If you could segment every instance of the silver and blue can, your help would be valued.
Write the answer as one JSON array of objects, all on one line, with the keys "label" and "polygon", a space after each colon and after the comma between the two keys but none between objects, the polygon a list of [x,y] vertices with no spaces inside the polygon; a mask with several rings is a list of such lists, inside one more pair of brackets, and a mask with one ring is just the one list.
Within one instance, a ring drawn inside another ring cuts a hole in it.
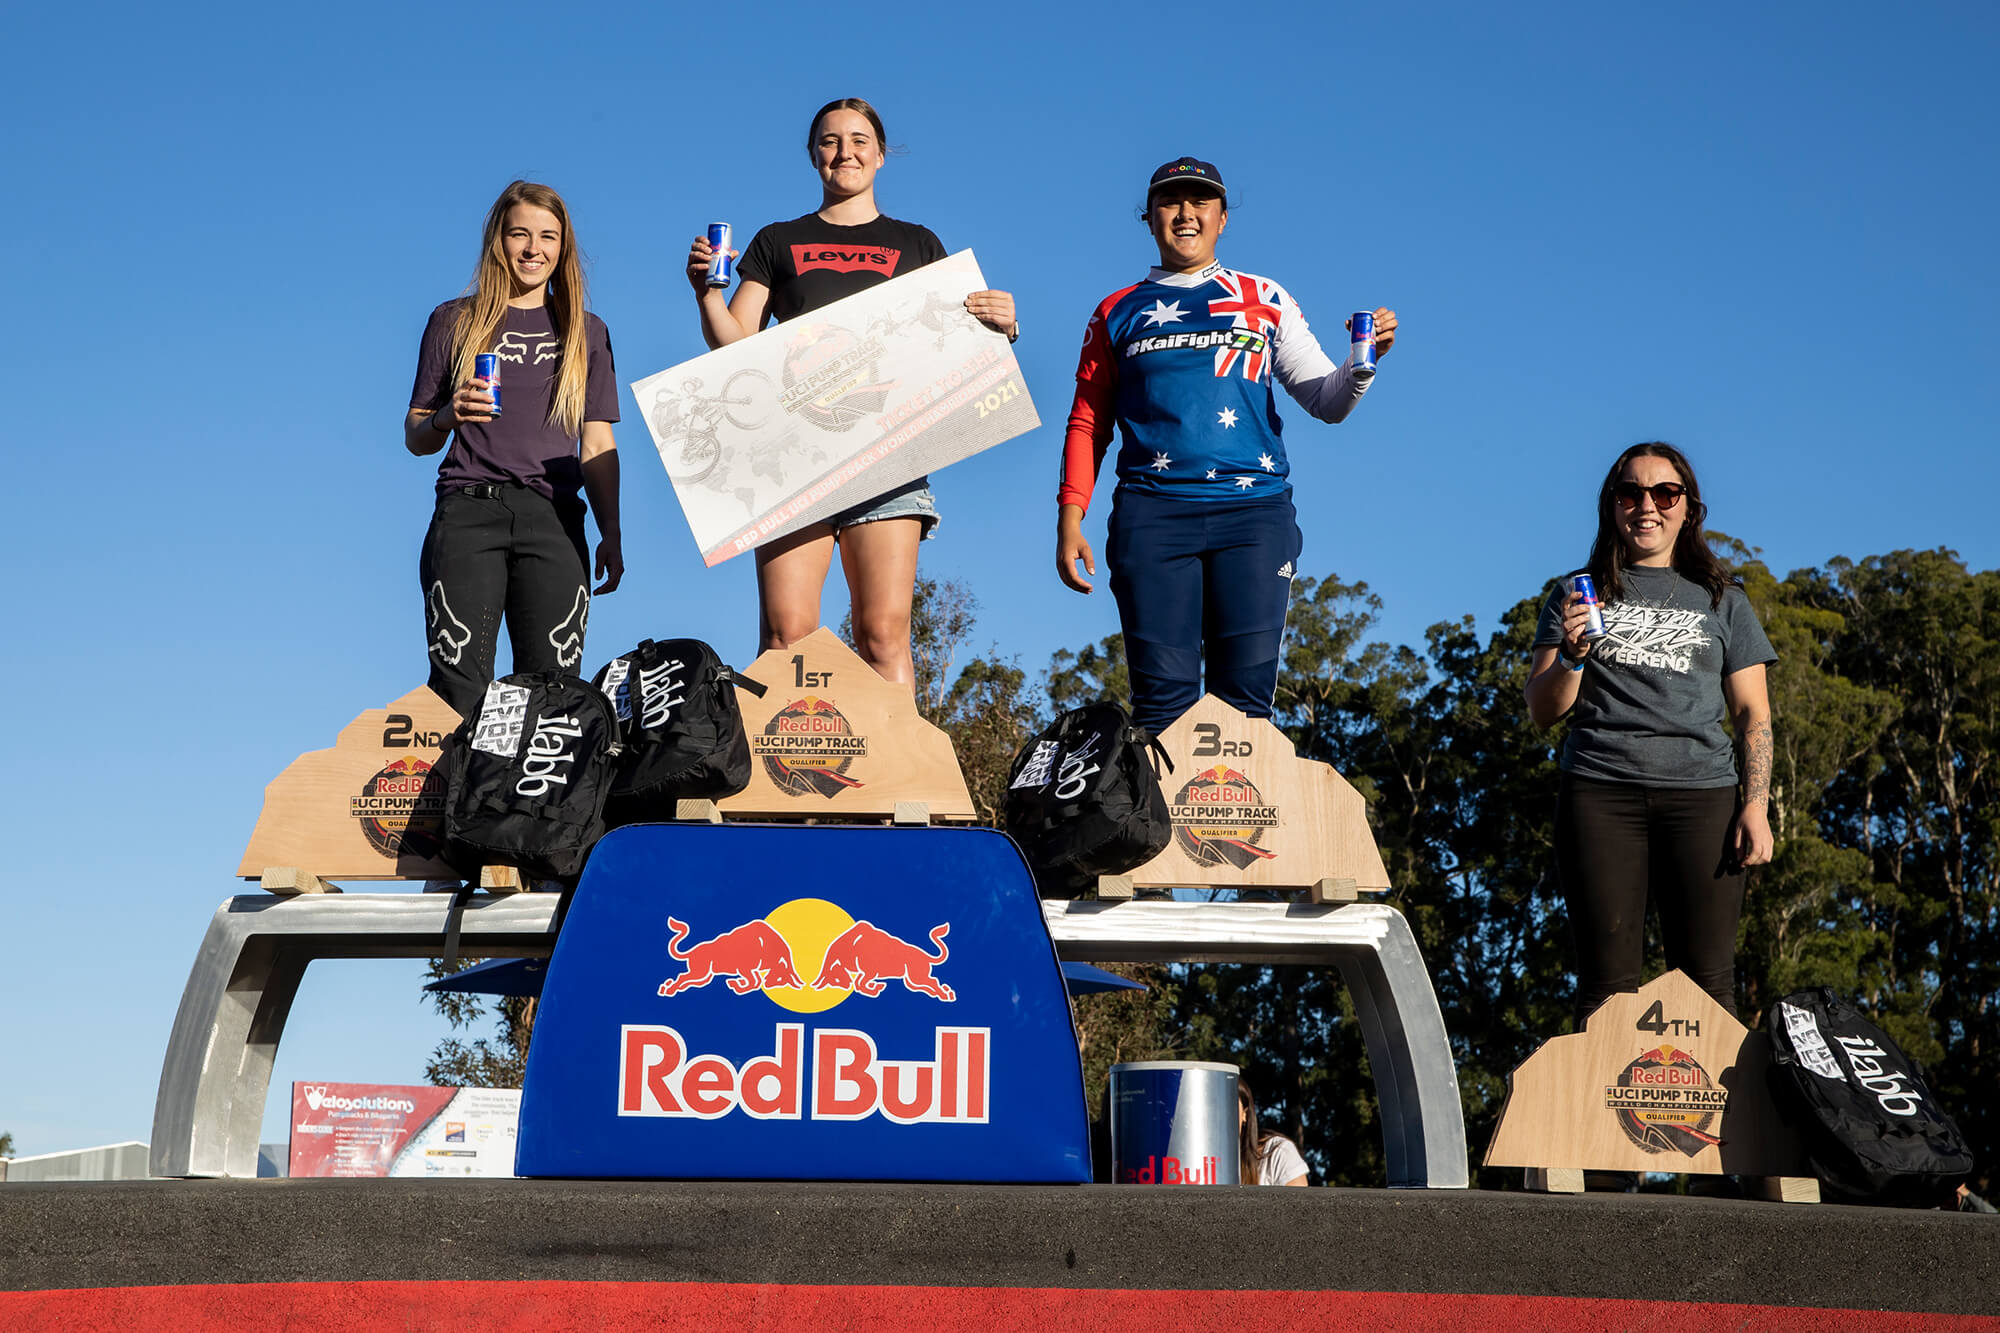
[{"label": "silver and blue can", "polygon": [[1588,610],[1588,618],[1584,634],[1585,639],[1593,641],[1607,637],[1608,633],[1593,579],[1588,574],[1579,574],[1572,577],[1570,581],[1572,591],[1580,598]]},{"label": "silver and blue can", "polygon": [[491,415],[497,418],[501,415],[501,394],[499,365],[497,355],[493,354],[475,354],[475,377],[487,382],[492,402]]},{"label": "silver and blue can", "polygon": [[1350,330],[1352,346],[1351,364],[1356,369],[1366,368],[1372,370],[1376,364],[1374,314],[1368,310],[1353,313],[1350,320]]},{"label": "silver and blue can", "polygon": [[1134,1062],[1115,1064],[1109,1070],[1110,1128],[1114,1182],[1124,1184],[1241,1184],[1238,1153],[1238,1069],[1234,1065],[1198,1062]]},{"label": "silver and blue can", "polygon": [[731,255],[732,230],[730,224],[723,222],[713,222],[708,225],[707,234],[712,253],[707,283],[710,288],[723,288],[729,286],[733,280],[733,259]]}]

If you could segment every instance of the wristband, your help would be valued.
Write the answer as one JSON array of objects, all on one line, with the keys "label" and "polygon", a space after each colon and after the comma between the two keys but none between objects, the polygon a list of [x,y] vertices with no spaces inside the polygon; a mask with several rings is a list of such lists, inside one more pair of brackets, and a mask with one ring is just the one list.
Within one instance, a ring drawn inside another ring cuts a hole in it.
[{"label": "wristband", "polygon": [[1567,670],[1574,672],[1582,672],[1588,657],[1573,660],[1567,656],[1564,646],[1559,644],[1557,655],[1558,662]]},{"label": "wristband", "polygon": [[451,428],[439,426],[438,418],[441,414],[442,408],[433,411],[427,423],[432,431],[438,433],[449,434]]}]

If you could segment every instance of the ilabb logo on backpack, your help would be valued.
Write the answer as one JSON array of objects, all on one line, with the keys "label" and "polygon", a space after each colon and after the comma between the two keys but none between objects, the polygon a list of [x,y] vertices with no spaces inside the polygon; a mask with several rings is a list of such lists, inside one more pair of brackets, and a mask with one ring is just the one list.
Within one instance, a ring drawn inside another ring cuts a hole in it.
[{"label": "ilabb logo on backpack", "polygon": [[523,777],[514,787],[517,794],[530,797],[547,796],[553,784],[566,786],[577,755],[576,742],[583,736],[583,724],[573,716],[562,714],[547,714],[538,719],[534,733],[528,743],[529,754],[522,764]]},{"label": "ilabb logo on backpack", "polygon": [[1883,1062],[1892,1059],[1888,1052],[1865,1038],[1837,1035],[1836,1039],[1861,1086],[1875,1095],[1878,1103],[1889,1114],[1906,1117],[1918,1115],[1923,1097],[1913,1088],[1914,1081],[1906,1071],[1887,1066]]},{"label": "ilabb logo on backpack", "polygon": [[684,663],[677,658],[639,672],[640,716],[639,728],[647,730],[656,729],[666,724],[673,708],[685,702]]}]

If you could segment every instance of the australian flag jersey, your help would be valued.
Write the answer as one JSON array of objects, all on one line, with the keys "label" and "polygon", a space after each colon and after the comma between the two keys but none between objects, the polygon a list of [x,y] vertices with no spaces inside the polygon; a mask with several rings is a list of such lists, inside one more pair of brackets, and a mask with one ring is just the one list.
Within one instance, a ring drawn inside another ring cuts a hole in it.
[{"label": "australian flag jersey", "polygon": [[1272,385],[1275,379],[1312,415],[1327,422],[1343,421],[1369,385],[1373,370],[1334,365],[1322,349],[1295,300],[1271,279],[1229,269],[1218,263],[1189,275],[1154,267],[1145,280],[1106,297],[1090,319],[1076,375],[1077,385],[1066,436],[1058,503],[1087,507],[1116,420],[1122,439],[1115,468],[1120,486],[1170,498],[1200,501],[1280,498],[1289,493],[1288,467]]}]

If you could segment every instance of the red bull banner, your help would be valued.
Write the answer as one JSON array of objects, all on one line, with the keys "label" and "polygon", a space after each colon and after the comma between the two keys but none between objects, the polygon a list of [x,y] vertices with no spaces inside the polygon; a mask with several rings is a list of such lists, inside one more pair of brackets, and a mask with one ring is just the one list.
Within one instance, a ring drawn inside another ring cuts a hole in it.
[{"label": "red bull banner", "polygon": [[1079,1182],[1089,1179],[1085,1104],[1065,991],[1028,871],[1011,841],[989,829],[654,825],[615,830],[593,851],[547,973],[524,1087],[518,1169],[522,1175],[675,1178],[784,1178]]}]

